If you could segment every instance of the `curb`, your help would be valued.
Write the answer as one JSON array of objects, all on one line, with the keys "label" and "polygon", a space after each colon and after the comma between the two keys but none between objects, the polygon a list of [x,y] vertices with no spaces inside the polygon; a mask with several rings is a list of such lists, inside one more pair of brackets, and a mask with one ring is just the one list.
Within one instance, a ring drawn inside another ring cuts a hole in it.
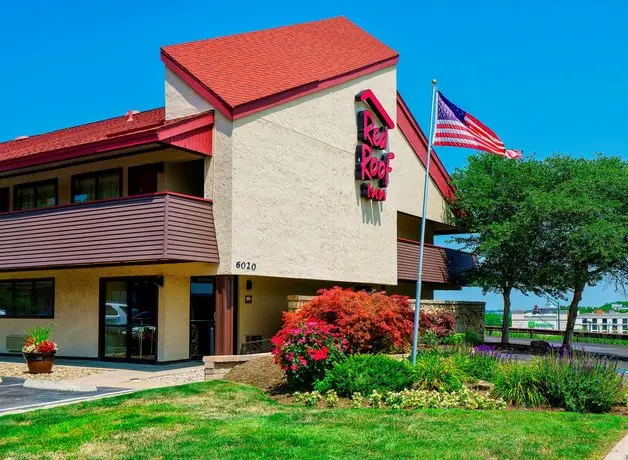
[{"label": "curb", "polygon": [[622,440],[617,443],[613,449],[609,452],[605,458],[605,460],[625,460],[628,456],[628,435],[625,435]]},{"label": "curb", "polygon": [[79,383],[58,382],[27,379],[22,386],[25,388],[30,388],[44,390],[52,390],[74,392],[96,392],[98,388],[94,385]]}]

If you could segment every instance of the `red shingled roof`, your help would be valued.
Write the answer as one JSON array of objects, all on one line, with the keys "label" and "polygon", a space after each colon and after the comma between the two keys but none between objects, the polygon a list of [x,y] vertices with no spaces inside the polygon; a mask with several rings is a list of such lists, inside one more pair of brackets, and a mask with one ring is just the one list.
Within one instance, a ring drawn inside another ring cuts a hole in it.
[{"label": "red shingled roof", "polygon": [[[211,96],[210,102],[231,118],[238,118],[238,109],[280,94],[294,96],[328,87],[323,83],[342,78],[349,79],[396,63],[399,54],[345,18],[339,17],[325,20],[163,47],[162,58],[167,67],[189,83],[194,83],[193,88]],[[281,101],[275,99],[267,104],[259,104],[244,115]]]},{"label": "red shingled roof", "polygon": [[[187,132],[202,129],[211,131],[213,120],[213,111],[171,120],[165,120],[165,111],[163,107],[133,114],[131,119],[126,115],[28,137],[0,143],[0,171],[50,162],[144,144],[161,142],[185,146],[185,139],[174,137],[183,135]],[[201,153],[207,154],[211,151],[211,143]]]},{"label": "red shingled roof", "polygon": [[17,140],[0,143],[0,161],[17,158],[62,148],[81,145],[114,137],[118,133],[130,130],[138,131],[164,124],[164,107],[133,114],[133,121],[127,121],[127,116],[122,116],[86,124],[54,131]]}]

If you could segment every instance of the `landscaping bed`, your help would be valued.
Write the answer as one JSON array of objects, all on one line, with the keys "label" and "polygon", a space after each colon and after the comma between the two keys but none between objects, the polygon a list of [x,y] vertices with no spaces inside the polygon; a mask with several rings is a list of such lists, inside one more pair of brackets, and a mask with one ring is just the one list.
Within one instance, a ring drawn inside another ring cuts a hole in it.
[{"label": "landscaping bed", "polygon": [[13,377],[29,379],[52,381],[61,381],[75,379],[103,373],[111,371],[109,369],[90,367],[55,365],[51,373],[45,374],[29,374],[25,362],[6,362],[0,361],[0,377]]},{"label": "landscaping bed", "polygon": [[[562,409],[572,412],[606,413],[628,404],[628,390],[616,362],[605,360],[590,354],[553,347],[546,342],[536,341],[527,346],[493,346],[482,344],[479,336],[472,332],[455,332],[455,317],[448,312],[432,313],[421,312],[419,327],[421,346],[415,362],[411,363],[402,355],[391,356],[386,354],[407,350],[410,343],[413,313],[406,297],[333,288],[322,291],[298,311],[284,315],[284,327],[272,338],[274,360],[270,357],[252,361],[226,375],[228,379],[256,386],[285,402],[301,403],[313,407],[334,407],[408,409],[451,409],[492,410],[513,407]],[[523,351],[532,356],[529,361],[517,359]]]}]

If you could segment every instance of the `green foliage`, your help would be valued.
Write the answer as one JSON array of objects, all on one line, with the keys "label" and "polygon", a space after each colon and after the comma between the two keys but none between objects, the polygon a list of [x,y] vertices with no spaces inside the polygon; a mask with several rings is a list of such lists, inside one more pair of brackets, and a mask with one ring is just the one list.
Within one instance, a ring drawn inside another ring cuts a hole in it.
[{"label": "green foliage", "polygon": [[594,160],[555,155],[543,161],[532,159],[512,161],[486,154],[470,157],[466,168],[455,173],[452,180],[456,190],[451,222],[469,234],[454,239],[478,256],[478,265],[470,274],[471,282],[486,291],[500,292],[504,298],[504,316],[509,314],[511,289],[517,289],[524,292],[546,293],[563,299],[567,291],[573,292],[564,344],[569,345],[573,330],[575,315],[585,287],[594,285],[607,278],[625,287],[628,282],[628,240],[625,236],[628,225],[628,162],[618,157],[597,156]]},{"label": "green foliage", "polygon": [[325,405],[330,408],[335,407],[338,405],[339,399],[335,391],[333,390],[328,390],[325,394]]},{"label": "green foliage", "polygon": [[398,391],[411,386],[414,379],[414,375],[411,365],[406,361],[401,361],[382,355],[356,354],[337,364],[327,373],[324,379],[315,383],[315,389],[323,393],[334,389],[338,395],[349,397],[354,393],[371,394],[374,390],[381,391],[391,390]]},{"label": "green foliage", "polygon": [[498,362],[498,358],[495,354],[487,353],[475,353],[468,356],[468,361],[463,370],[467,375],[475,379],[487,381],[493,381],[496,375]]},{"label": "green foliage", "polygon": [[478,256],[478,264],[471,274],[471,282],[484,290],[503,294],[505,288],[518,289],[524,292],[530,290],[529,281],[535,273],[537,261],[535,248],[540,245],[537,230],[525,211],[524,206],[530,193],[544,182],[543,171],[539,162],[533,159],[511,161],[488,153],[469,156],[467,168],[454,172],[452,179],[456,194],[452,204],[451,222],[459,228],[465,228],[467,234],[454,239]]},{"label": "green foliage", "polygon": [[466,389],[453,392],[442,392],[412,389],[414,390],[403,390],[400,392],[388,392],[383,396],[385,406],[394,409],[426,409],[430,408],[439,409],[450,409],[454,408],[475,410],[476,409],[489,410],[502,409],[506,408],[506,403],[500,399],[495,399],[489,396]]},{"label": "green foliage", "polygon": [[622,376],[619,375],[615,364],[583,355],[570,358],[552,355],[538,361],[540,378],[550,404],[556,407],[564,407],[567,411],[600,413],[609,411],[613,405],[621,403],[625,393]]},{"label": "green foliage", "polygon": [[27,331],[27,336],[31,339],[34,344],[38,344],[50,340],[54,332],[55,324],[49,324],[47,325],[37,326],[32,328]]},{"label": "green foliage", "polygon": [[540,378],[538,366],[529,364],[524,364],[513,361],[500,363],[494,381],[495,386],[494,391],[495,395],[502,398],[509,403],[515,405],[532,407],[545,404],[547,400],[544,395],[543,383]]},{"label": "green foliage", "polygon": [[[502,326],[503,322],[503,313],[485,312],[484,317],[484,324],[487,326]],[[508,320],[508,325],[512,327],[512,319],[510,316]]]},{"label": "green foliage", "polygon": [[316,406],[322,398],[321,392],[316,391],[310,392],[297,392],[293,393],[294,400],[298,403],[302,403],[310,407]]},{"label": "green foliage", "polygon": [[473,331],[468,331],[461,333],[456,333],[445,337],[442,341],[443,344],[448,345],[462,345],[467,344],[472,346],[477,345],[483,343],[482,338],[478,334]]},{"label": "green foliage", "polygon": [[[567,290],[573,291],[569,314],[575,318],[582,293],[587,285],[595,285],[607,276],[624,285],[628,282],[628,240],[625,236],[628,225],[628,163],[620,158],[599,156],[592,160],[556,155],[545,160],[542,164],[547,171],[548,182],[531,194],[527,208],[531,219],[537,223],[543,243],[538,249],[539,255],[544,261],[534,280],[546,290],[560,297]],[[568,321],[564,344],[569,346],[574,323]]]},{"label": "green foliage", "polygon": [[484,342],[483,338],[479,336],[476,332],[472,331],[467,331],[463,334],[465,334],[465,342],[468,344],[473,346],[478,345]]},{"label": "green foliage", "polygon": [[424,353],[418,356],[415,368],[415,388],[423,390],[446,391],[456,391],[461,389],[467,377],[462,369],[458,366],[454,357],[443,357],[436,353]]},{"label": "green foliage", "polygon": [[466,339],[466,337],[464,333],[456,333],[446,337],[443,339],[443,343],[447,345],[461,345],[465,343]]},{"label": "green foliage", "polygon": [[423,333],[420,337],[420,339],[421,343],[429,347],[433,347],[438,344],[440,340],[436,333],[428,330]]}]

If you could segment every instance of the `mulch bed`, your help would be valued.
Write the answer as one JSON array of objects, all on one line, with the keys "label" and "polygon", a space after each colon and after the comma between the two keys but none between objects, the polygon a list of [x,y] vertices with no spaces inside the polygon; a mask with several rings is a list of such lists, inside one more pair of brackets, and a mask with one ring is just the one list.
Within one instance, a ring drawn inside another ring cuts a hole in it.
[{"label": "mulch bed", "polygon": [[265,357],[256,358],[237,366],[232,369],[225,375],[224,379],[238,383],[245,384],[259,388],[268,393],[287,393],[285,373],[278,365],[274,363],[274,356],[263,356]]}]

